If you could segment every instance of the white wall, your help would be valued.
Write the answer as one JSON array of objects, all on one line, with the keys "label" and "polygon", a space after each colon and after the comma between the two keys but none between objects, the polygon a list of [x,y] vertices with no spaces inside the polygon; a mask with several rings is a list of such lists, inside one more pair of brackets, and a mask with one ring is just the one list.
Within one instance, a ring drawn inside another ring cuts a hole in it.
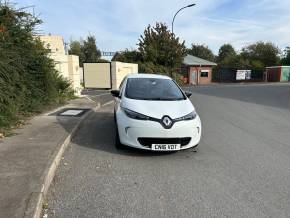
[{"label": "white wall", "polygon": [[68,59],[67,55],[63,55],[59,54],[57,55],[51,55],[50,58],[52,58],[54,60],[55,64],[55,68],[64,78],[69,79],[69,72]]},{"label": "white wall", "polygon": [[79,57],[75,55],[66,55],[63,40],[64,39],[60,36],[40,36],[39,38],[43,41],[45,46],[49,48],[51,50],[50,57],[50,58],[54,60],[55,64],[55,68],[62,76],[70,81],[72,89],[75,91],[75,94],[79,95],[81,90],[80,82],[79,61]]},{"label": "white wall", "polygon": [[113,61],[114,62],[111,62],[112,81],[112,89],[118,89],[123,79],[126,75],[134,73],[138,73],[138,64],[126,63]]},{"label": "white wall", "polygon": [[69,78],[69,79],[71,82],[72,87],[76,93],[76,94],[80,94],[81,89],[80,80],[79,62],[79,57],[75,55],[67,55],[68,60]]},{"label": "white wall", "polygon": [[65,50],[63,38],[60,36],[45,35],[43,36],[39,36],[40,40],[44,43],[47,48],[51,50],[51,54],[56,54],[65,55]]},{"label": "white wall", "polygon": [[83,69],[84,68],[80,67],[79,68],[80,82],[83,83],[84,82],[83,73]]}]

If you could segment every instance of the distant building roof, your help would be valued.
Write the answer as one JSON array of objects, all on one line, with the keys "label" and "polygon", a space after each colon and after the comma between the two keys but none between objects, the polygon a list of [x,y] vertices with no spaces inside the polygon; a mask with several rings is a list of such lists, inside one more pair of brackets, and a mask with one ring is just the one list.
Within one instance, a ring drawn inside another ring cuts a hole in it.
[{"label": "distant building roof", "polygon": [[188,55],[184,58],[183,63],[183,64],[191,66],[216,66],[217,64],[213,62],[203,59],[190,55]]}]

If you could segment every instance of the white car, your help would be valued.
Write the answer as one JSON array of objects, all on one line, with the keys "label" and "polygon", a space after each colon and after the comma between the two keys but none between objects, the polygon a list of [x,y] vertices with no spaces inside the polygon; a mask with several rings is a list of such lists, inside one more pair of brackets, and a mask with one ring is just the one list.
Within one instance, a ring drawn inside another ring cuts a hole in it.
[{"label": "white car", "polygon": [[119,90],[112,90],[111,93],[115,98],[115,104],[114,113],[116,125],[116,138],[115,142],[118,149],[124,145],[141,149],[164,151],[173,151],[186,149],[195,147],[199,144],[201,137],[201,121],[194,107],[189,99],[191,93],[182,91],[175,81],[166,76],[146,74],[131,74],[124,78],[120,86]]}]

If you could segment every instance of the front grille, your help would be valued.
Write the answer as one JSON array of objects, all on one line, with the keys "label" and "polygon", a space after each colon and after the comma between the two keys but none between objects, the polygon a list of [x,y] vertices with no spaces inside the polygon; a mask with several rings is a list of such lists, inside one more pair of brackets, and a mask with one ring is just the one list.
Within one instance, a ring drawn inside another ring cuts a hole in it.
[{"label": "front grille", "polygon": [[151,148],[152,144],[181,144],[179,145],[184,146],[188,145],[191,139],[191,137],[175,138],[149,138],[141,137],[137,139],[141,145],[145,147]]}]

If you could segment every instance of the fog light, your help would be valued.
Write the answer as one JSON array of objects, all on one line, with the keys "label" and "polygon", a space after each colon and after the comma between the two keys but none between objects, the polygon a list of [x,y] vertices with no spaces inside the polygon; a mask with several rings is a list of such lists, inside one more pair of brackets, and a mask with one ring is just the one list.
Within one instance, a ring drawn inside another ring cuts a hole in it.
[{"label": "fog light", "polygon": [[125,127],[125,132],[128,136],[128,131],[130,127]]}]

